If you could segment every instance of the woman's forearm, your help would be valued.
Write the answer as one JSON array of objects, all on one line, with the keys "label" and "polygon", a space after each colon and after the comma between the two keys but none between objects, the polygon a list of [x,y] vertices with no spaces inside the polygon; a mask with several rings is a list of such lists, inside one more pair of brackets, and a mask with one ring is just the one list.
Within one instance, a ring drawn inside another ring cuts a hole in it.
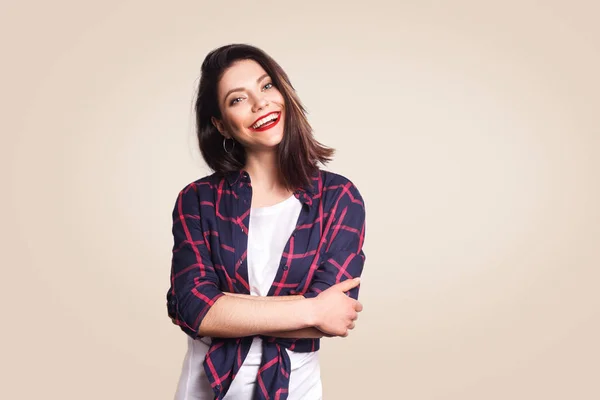
[{"label": "woman's forearm", "polygon": [[245,297],[226,295],[216,300],[203,319],[198,331],[199,336],[232,338],[257,335],[265,335],[276,336],[278,332],[298,331],[313,327],[316,323],[314,316],[313,300],[299,296],[295,299],[289,299],[278,301],[264,301],[248,298],[257,296],[249,296]]},{"label": "woman's forearm", "polygon": [[[309,339],[316,339],[328,336],[318,329],[313,327],[308,327],[308,328],[286,331],[275,331],[262,333],[263,335],[281,338],[302,339],[308,338]],[[260,296],[236,293],[224,292],[225,295],[234,297],[260,301],[284,301],[305,299],[305,297],[300,295],[274,296]]]},{"label": "woman's forearm", "polygon": [[313,327],[301,329],[296,330],[275,332],[268,332],[263,335],[270,336],[278,338],[303,339],[319,339],[323,337],[331,337],[330,335],[326,335],[318,329]]}]

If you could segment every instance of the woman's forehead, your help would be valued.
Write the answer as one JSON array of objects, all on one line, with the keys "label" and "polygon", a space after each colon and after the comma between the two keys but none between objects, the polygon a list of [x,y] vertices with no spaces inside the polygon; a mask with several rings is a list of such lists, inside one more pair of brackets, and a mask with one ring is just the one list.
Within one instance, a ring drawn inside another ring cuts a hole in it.
[{"label": "woman's forehead", "polygon": [[224,73],[221,78],[220,83],[221,88],[226,89],[236,87],[238,86],[243,87],[249,86],[256,82],[257,79],[266,73],[260,64],[253,60],[240,60],[231,65]]}]

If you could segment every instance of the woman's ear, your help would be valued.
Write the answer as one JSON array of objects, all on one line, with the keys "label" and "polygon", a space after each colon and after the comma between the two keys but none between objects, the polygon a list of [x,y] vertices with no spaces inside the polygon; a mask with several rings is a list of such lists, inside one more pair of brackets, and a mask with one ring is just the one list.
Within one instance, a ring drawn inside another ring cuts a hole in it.
[{"label": "woman's ear", "polygon": [[212,118],[211,116],[211,122],[223,136],[227,137],[225,134],[224,124],[223,124],[222,120],[220,120],[213,116]]}]

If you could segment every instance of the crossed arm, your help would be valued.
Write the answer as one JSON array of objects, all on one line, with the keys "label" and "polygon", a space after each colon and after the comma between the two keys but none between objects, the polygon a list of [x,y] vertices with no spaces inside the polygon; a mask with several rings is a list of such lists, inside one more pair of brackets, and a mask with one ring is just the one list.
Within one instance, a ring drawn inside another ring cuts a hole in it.
[{"label": "crossed arm", "polygon": [[[279,331],[267,331],[263,333],[264,335],[282,338],[291,338],[295,339],[310,338],[315,338],[330,337],[333,335],[326,334],[312,326],[309,327],[291,330]],[[235,293],[224,292],[224,294],[230,296],[242,299],[246,299],[252,301],[265,301],[269,302],[274,301],[296,301],[305,299],[304,296],[299,295],[279,296],[257,296]]]},{"label": "crossed arm", "polygon": [[[256,335],[265,335],[286,338],[320,338],[324,336],[345,336],[342,319],[349,318],[362,308],[356,300],[358,296],[358,283],[348,285],[349,296],[327,296],[328,302],[317,302],[315,298],[322,292],[343,281],[360,276],[365,258],[362,249],[364,234],[364,205],[359,193],[350,183],[345,190],[354,201],[344,203],[337,210],[335,226],[331,227],[324,261],[315,273],[305,294],[296,296],[273,296],[263,297],[224,292],[219,289],[218,279],[201,231],[199,203],[194,186],[190,185],[180,192],[173,213],[173,228],[174,242],[171,278],[171,287],[167,295],[170,316],[174,323],[190,336],[237,337]],[[349,330],[355,325],[351,321]]]}]

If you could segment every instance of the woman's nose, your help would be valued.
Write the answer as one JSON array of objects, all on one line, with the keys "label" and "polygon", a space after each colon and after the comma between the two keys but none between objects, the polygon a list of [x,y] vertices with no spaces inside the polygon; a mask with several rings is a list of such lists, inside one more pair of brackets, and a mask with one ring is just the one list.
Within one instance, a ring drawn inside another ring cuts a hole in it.
[{"label": "woman's nose", "polygon": [[256,112],[263,109],[268,105],[268,101],[263,97],[258,97],[254,105],[254,110],[252,111]]}]

